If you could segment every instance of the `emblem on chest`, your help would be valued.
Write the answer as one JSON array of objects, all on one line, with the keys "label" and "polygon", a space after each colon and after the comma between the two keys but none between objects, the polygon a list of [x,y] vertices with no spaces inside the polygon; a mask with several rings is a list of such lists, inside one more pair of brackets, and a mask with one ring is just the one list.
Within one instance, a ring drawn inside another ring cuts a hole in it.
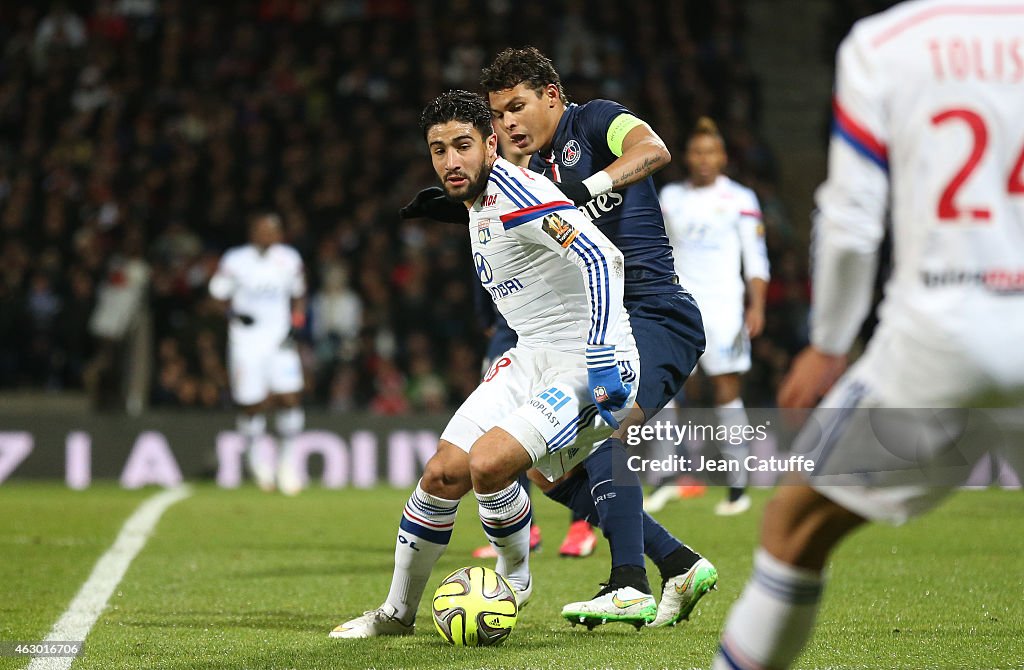
[{"label": "emblem on chest", "polygon": [[583,153],[579,141],[572,139],[562,148],[561,161],[564,166],[570,167],[576,164],[580,159]]}]

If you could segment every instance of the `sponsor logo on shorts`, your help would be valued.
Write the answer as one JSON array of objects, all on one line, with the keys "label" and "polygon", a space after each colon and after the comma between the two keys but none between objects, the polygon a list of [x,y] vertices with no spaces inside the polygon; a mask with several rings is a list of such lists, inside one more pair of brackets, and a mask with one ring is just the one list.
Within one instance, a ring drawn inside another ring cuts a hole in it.
[{"label": "sponsor logo on shorts", "polygon": [[553,409],[558,410],[570,401],[570,396],[556,387],[552,387],[538,394],[539,398],[549,404]]},{"label": "sponsor logo on shorts", "polygon": [[539,398],[534,398],[529,401],[529,405],[537,409],[542,416],[547,419],[552,426],[557,427],[561,425],[561,423],[554,410],[549,407],[544,401]]}]

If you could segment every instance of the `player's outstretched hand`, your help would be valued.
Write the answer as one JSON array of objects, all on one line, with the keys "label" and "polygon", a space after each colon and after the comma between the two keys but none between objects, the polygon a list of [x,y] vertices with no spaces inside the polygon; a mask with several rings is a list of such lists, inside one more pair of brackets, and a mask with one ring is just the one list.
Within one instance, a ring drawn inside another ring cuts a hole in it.
[{"label": "player's outstretched hand", "polygon": [[569,181],[558,182],[554,183],[573,204],[578,206],[583,205],[594,198],[587,186],[581,181]]},{"label": "player's outstretched hand", "polygon": [[400,215],[402,219],[427,218],[442,222],[460,224],[468,224],[469,218],[468,211],[464,205],[447,197],[443,189],[435,186],[420,191],[407,205],[400,209]]},{"label": "player's outstretched hand", "polygon": [[631,384],[623,382],[620,370],[615,360],[615,348],[611,346],[587,346],[588,383],[591,393],[600,415],[612,428],[619,429],[619,423],[612,413],[625,407],[631,392]]},{"label": "player's outstretched hand", "polygon": [[846,356],[825,353],[812,346],[808,346],[795,358],[790,370],[780,386],[778,394],[778,404],[780,408],[797,409],[814,407],[842,374],[846,365]]}]

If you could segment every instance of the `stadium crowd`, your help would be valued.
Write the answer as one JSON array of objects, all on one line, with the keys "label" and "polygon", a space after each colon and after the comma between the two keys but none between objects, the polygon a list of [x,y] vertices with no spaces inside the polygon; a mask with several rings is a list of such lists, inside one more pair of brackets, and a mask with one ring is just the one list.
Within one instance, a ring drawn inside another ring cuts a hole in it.
[{"label": "stadium crowd", "polygon": [[309,326],[302,347],[310,402],[339,411],[365,409],[382,414],[443,410],[464,398],[478,383],[484,331],[473,310],[475,285],[464,230],[426,221],[399,223],[397,209],[433,178],[416,122],[422,104],[446,88],[476,88],[480,69],[503,46],[533,43],[553,57],[572,101],[606,96],[632,108],[664,138],[677,160],[657,177],[659,184],[685,177],[682,158],[686,137],[699,114],[716,118],[728,142],[732,175],[756,190],[764,210],[772,269],[765,335],[755,341],[746,394],[749,406],[769,405],[790,357],[804,344],[807,302],[806,251],[798,246],[776,191],[777,169],[771,151],[758,139],[759,91],[745,48],[743,1],[569,0],[553,3],[385,0],[277,0],[195,3],[178,0],[97,0],[93,2],[7,3],[0,10],[0,386],[57,389],[90,387],[111,364],[139,312],[149,315],[152,365],[150,402],[155,406],[229,407],[224,352],[224,320],[206,287],[223,249],[244,242],[246,215],[266,207],[282,213],[288,240],[305,258],[310,288]]}]

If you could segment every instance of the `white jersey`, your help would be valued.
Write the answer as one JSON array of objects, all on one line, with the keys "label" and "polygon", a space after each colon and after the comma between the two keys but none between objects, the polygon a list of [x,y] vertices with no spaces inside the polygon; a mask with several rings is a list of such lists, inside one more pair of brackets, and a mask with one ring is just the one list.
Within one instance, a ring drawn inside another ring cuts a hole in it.
[{"label": "white jersey", "polygon": [[253,317],[254,322],[247,326],[236,319],[231,319],[229,336],[232,349],[253,349],[258,352],[275,348],[284,341],[291,327],[291,300],[305,295],[305,283],[302,259],[294,248],[281,244],[274,244],[261,254],[253,244],[228,249],[222,257],[217,271],[209,285],[211,295],[220,300],[230,300],[233,312]]},{"label": "white jersey", "polygon": [[627,313],[623,305],[623,255],[598,228],[577,210],[547,177],[519,168],[503,158],[497,158],[486,187],[471,208],[469,226],[474,263],[479,280],[518,337],[518,346],[583,354],[587,345],[616,346],[616,360],[634,360],[637,355]]},{"label": "white jersey", "polygon": [[834,125],[829,158],[829,178],[817,192],[812,342],[824,351],[839,353],[848,350],[868,309],[877,255],[889,209],[894,246],[893,271],[885,290],[879,334],[892,333],[927,346],[957,351],[996,378],[1012,364],[1005,357],[1024,343],[1024,37],[1024,2],[1003,0],[955,1],[910,1],[858,22],[839,50],[834,98]]},{"label": "white jersey", "polygon": [[664,216],[666,231],[672,245],[676,271],[682,286],[693,294],[703,312],[724,303],[741,311],[745,288],[743,278],[769,280],[769,266],[759,203],[752,190],[724,176],[720,176],[707,187],[698,187],[689,182],[673,183],[664,187],[659,196]]}]

